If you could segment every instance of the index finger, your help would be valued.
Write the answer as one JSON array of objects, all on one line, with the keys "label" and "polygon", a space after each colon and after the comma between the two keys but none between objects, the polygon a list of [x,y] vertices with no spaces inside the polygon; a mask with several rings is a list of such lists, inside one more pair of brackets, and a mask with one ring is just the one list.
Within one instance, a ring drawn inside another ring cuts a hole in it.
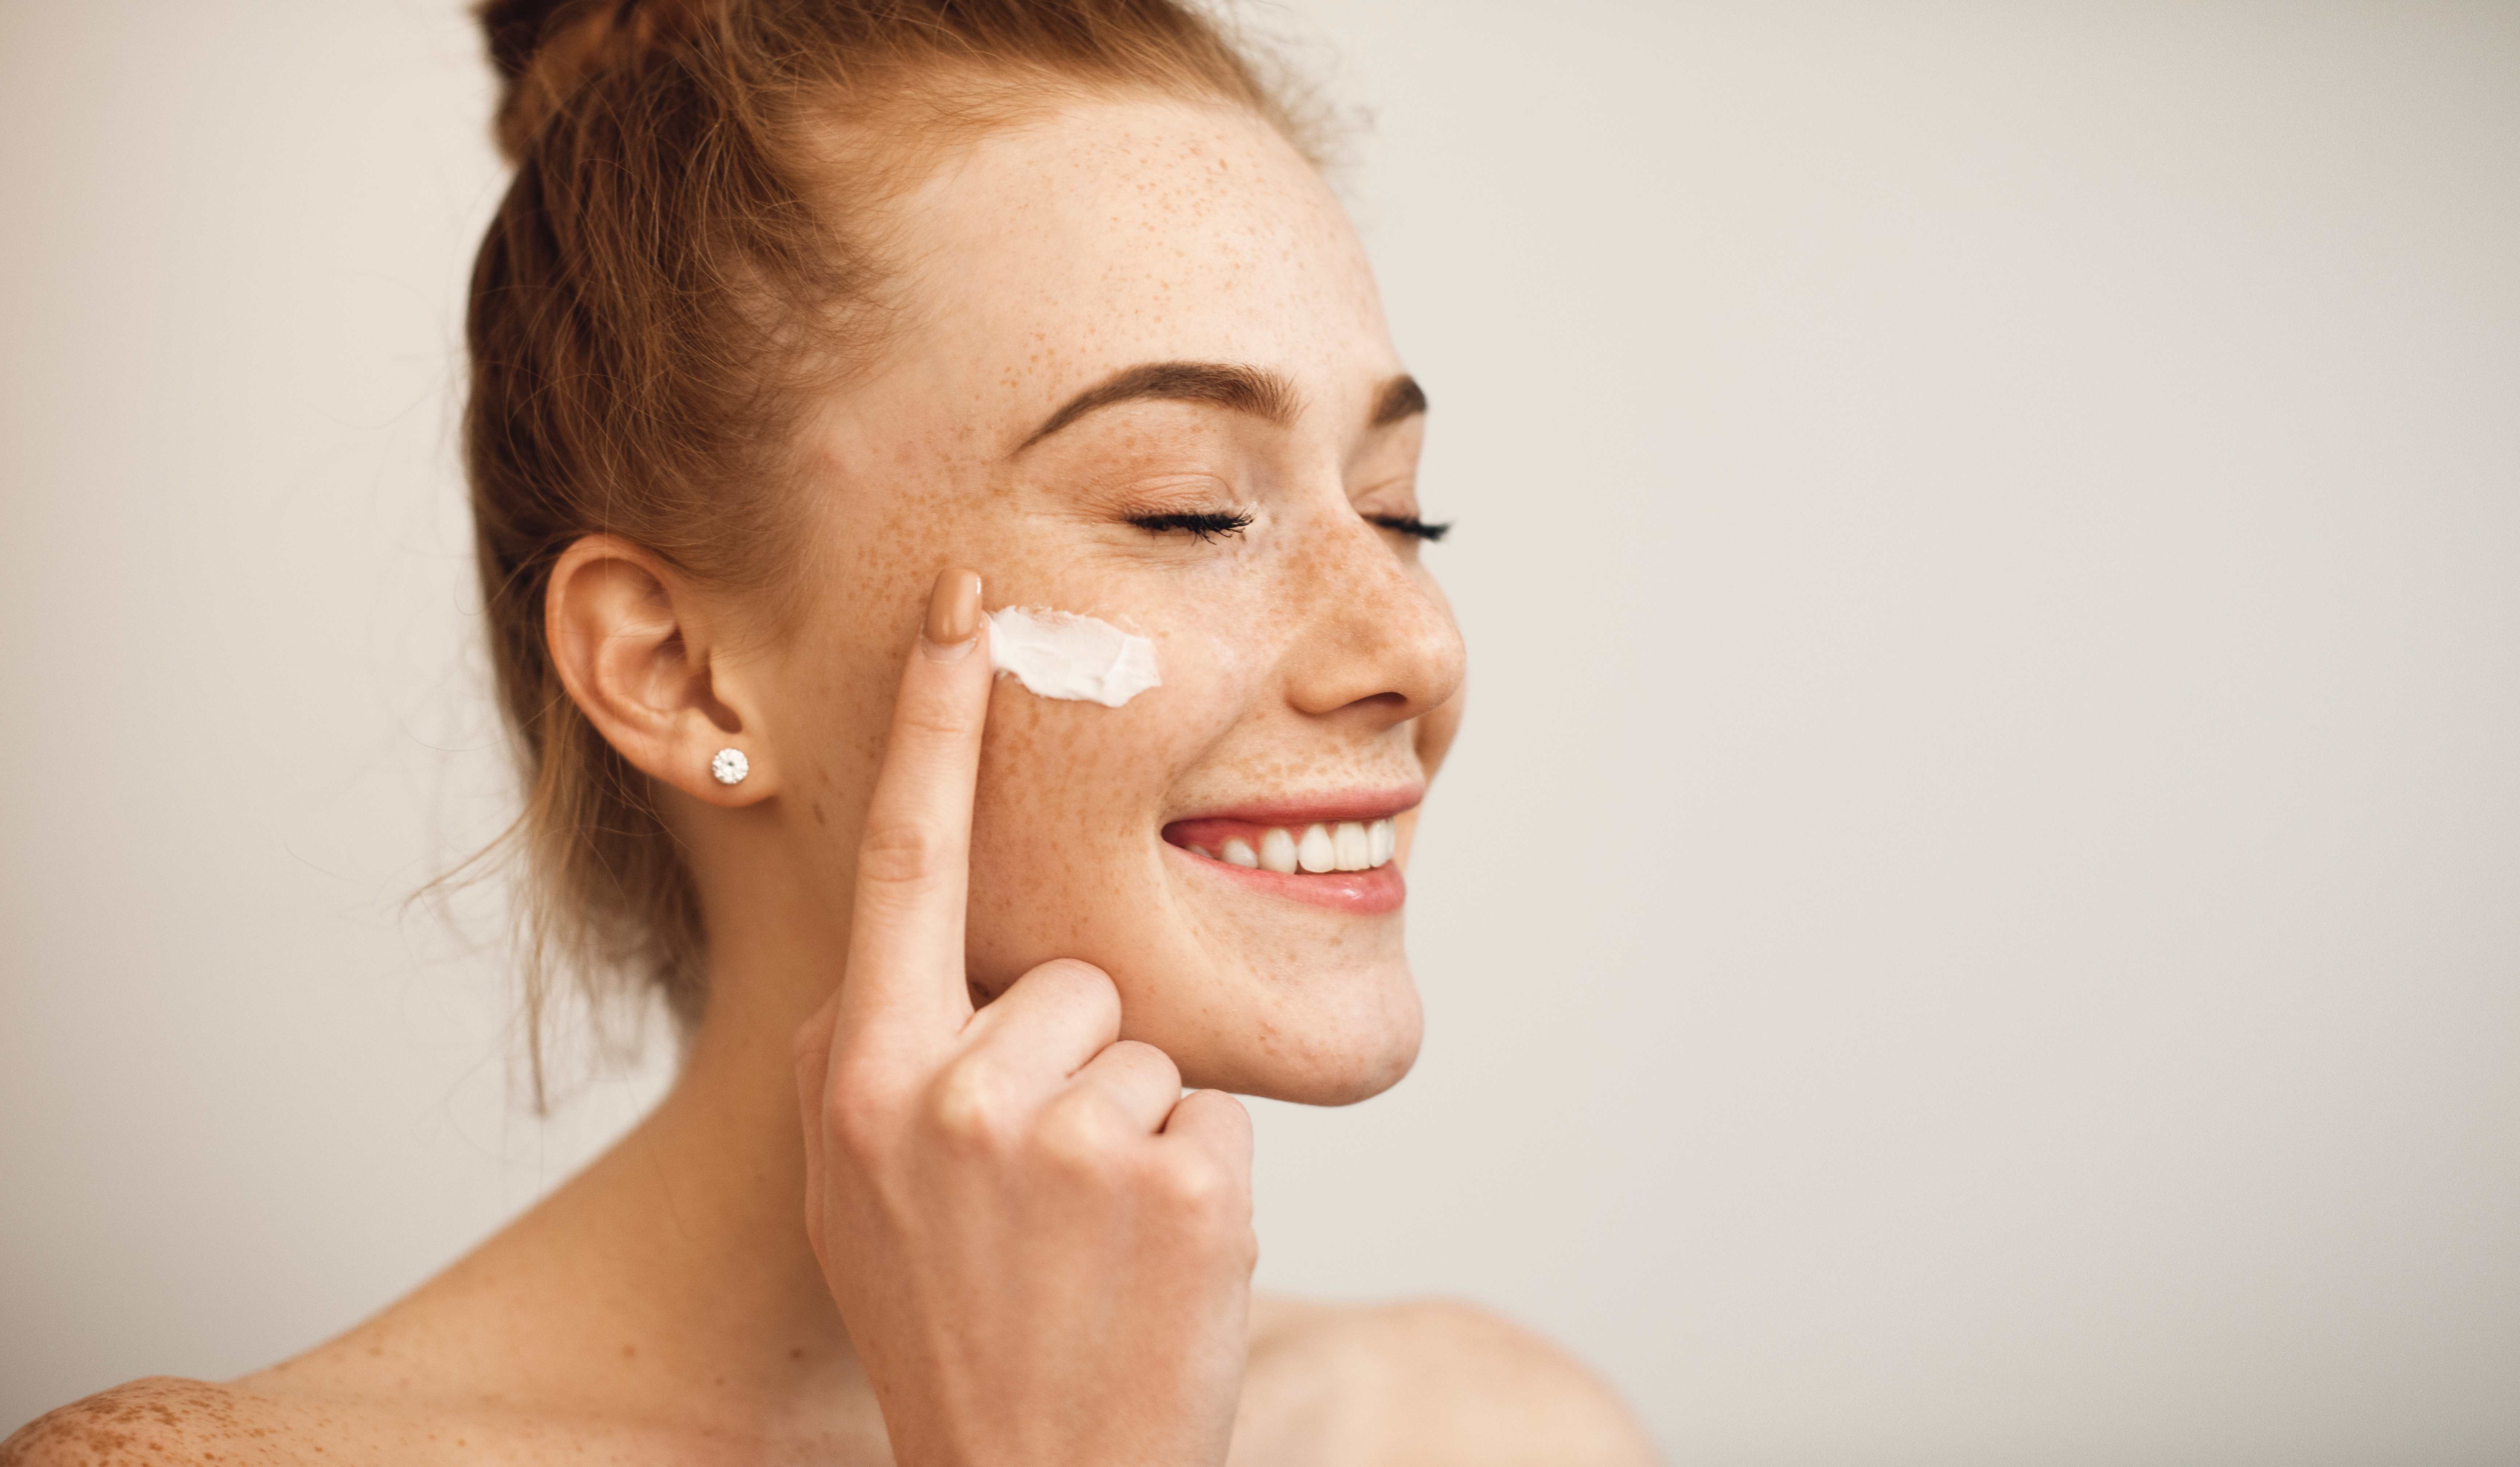
[{"label": "index finger", "polygon": [[959,1028],[972,1013],[964,966],[970,822],[976,771],[992,678],[977,572],[958,567],[941,571],[932,590],[922,637],[908,656],[889,734],[867,815],[859,855],[846,972],[838,994],[837,1034],[844,1035],[878,1025],[902,1025],[939,1037]]}]

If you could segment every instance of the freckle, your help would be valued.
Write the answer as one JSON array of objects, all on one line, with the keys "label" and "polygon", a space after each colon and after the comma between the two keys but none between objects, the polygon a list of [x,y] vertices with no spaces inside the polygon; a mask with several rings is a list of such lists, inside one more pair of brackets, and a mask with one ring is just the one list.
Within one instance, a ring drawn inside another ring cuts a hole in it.
[{"label": "freckle", "polygon": [[621,1353],[624,1358],[636,1357],[637,1353],[636,1345],[623,1345]]},{"label": "freckle", "polygon": [[805,1352],[802,1347],[789,1350],[789,1359],[794,1360],[800,1360],[804,1357]]}]

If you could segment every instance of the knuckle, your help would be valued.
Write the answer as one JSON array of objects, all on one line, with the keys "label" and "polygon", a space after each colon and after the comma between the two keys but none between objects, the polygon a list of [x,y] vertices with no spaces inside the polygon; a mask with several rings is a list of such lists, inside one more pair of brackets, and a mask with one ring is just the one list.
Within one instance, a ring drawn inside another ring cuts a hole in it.
[{"label": "knuckle", "polygon": [[937,1079],[928,1097],[927,1120],[940,1138],[954,1149],[968,1154],[1000,1154],[1010,1148],[1018,1128],[1015,1099],[1004,1079],[986,1065],[966,1060],[947,1067]]},{"label": "knuckle", "polygon": [[1048,1163],[1068,1178],[1104,1185],[1115,1179],[1121,1155],[1120,1137],[1104,1106],[1070,1097],[1045,1111],[1035,1134],[1035,1145]]},{"label": "knuckle", "polygon": [[863,1157],[873,1152],[889,1129],[888,1097],[864,1081],[843,1076],[822,1089],[821,1122],[826,1135],[849,1153]]},{"label": "knuckle", "polygon": [[902,1129],[905,1100],[909,1092],[897,1068],[879,1053],[859,1045],[833,1044],[829,1050],[828,1067],[815,1081],[819,1089],[821,1120],[825,1136],[862,1159],[889,1145],[894,1134]]},{"label": "knuckle", "polygon": [[944,869],[952,843],[944,832],[917,819],[896,817],[872,822],[864,833],[859,854],[859,873],[863,881],[876,886],[914,885],[927,881]]},{"label": "knuckle", "polygon": [[959,702],[945,697],[922,696],[903,699],[896,716],[896,729],[920,741],[948,741],[965,737],[973,732],[976,720]]},{"label": "knuckle", "polygon": [[1243,1187],[1229,1169],[1202,1154],[1169,1157],[1167,1164],[1155,1169],[1154,1183],[1165,1207],[1170,1212],[1201,1227],[1219,1226],[1249,1217]]}]

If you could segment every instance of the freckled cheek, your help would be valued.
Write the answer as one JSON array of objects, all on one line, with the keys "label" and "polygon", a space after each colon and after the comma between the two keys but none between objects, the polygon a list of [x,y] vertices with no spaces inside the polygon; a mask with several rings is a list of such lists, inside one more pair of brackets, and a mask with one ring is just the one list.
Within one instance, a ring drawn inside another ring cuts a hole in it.
[{"label": "freckled cheek", "polygon": [[1165,686],[1142,694],[1122,709],[1036,697],[1010,678],[997,682],[981,761],[980,799],[983,809],[1012,826],[1021,822],[1041,826],[1037,834],[1070,846],[1080,837],[1134,831],[1148,825],[1181,773],[1193,766],[1221,730],[1199,714],[1192,689],[1176,686],[1168,676]]},{"label": "freckled cheek", "polygon": [[996,683],[982,757],[978,807],[975,813],[975,859],[1048,861],[1072,868],[1105,864],[1134,851],[1149,858],[1167,796],[1187,771],[1195,769],[1233,727],[1250,698],[1241,657],[1204,634],[1167,635],[1158,647],[1162,684],[1118,708],[1037,697],[1007,677]]}]

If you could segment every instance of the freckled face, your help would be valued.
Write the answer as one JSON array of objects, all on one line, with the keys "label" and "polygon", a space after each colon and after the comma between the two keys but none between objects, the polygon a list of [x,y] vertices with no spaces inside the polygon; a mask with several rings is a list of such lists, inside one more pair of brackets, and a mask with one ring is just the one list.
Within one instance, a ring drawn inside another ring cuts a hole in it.
[{"label": "freckled face", "polygon": [[[1396,1082],[1416,1056],[1420,1020],[1396,904],[1416,805],[1457,723],[1463,649],[1413,535],[1376,522],[1414,520],[1421,415],[1410,412],[1369,267],[1343,213],[1312,168],[1265,124],[1236,110],[1152,102],[1087,106],[978,141],[906,200],[890,244],[909,309],[878,377],[838,393],[812,428],[823,465],[808,603],[764,732],[798,778],[782,828],[815,869],[842,870],[880,751],[897,674],[937,568],[968,563],[983,575],[985,605],[1040,605],[1093,614],[1155,642],[1163,683],[1118,709],[1040,698],[1002,679],[993,696],[976,807],[968,943],[973,982],[992,993],[1053,956],[1082,957],[1109,971],[1123,996],[1124,1034],[1164,1047],[1192,1084],[1322,1103],[1358,1099]],[[1238,832],[1256,853],[1268,828],[1365,822],[1395,812],[1399,855],[1382,871],[1283,875],[1216,860]],[[1149,363],[1230,366],[1254,392],[1116,400],[1034,437],[1076,395]],[[1249,516],[1240,531],[1209,536],[1132,523],[1162,515]]]}]

